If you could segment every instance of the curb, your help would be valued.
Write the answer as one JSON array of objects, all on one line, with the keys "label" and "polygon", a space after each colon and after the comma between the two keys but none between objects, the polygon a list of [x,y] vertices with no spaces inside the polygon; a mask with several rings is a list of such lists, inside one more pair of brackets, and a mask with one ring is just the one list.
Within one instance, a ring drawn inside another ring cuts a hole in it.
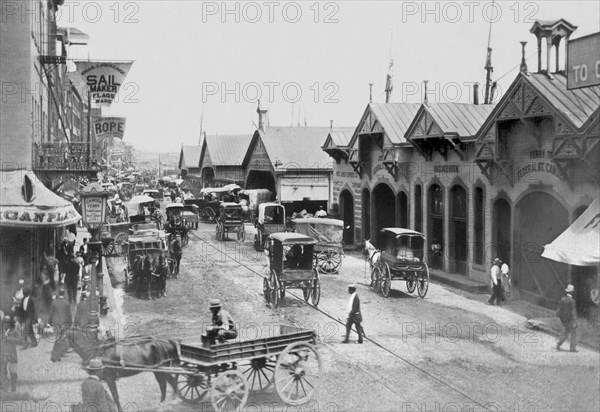
[{"label": "curb", "polygon": [[475,285],[471,284],[467,284],[444,276],[430,270],[430,278],[435,281],[455,288],[461,290],[471,293],[480,294],[489,294],[489,285],[479,284]]}]

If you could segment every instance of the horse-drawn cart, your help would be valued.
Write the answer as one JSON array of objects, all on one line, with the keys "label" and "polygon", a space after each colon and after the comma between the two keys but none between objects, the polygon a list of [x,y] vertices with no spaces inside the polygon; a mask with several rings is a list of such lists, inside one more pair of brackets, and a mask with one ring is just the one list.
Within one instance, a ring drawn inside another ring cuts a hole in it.
[{"label": "horse-drawn cart", "polygon": [[184,205],[187,209],[190,206],[196,206],[198,209],[198,219],[204,222],[214,221],[219,212],[219,209],[221,201],[219,200],[195,199],[184,199]]},{"label": "horse-drawn cart", "polygon": [[344,223],[342,220],[322,218],[304,218],[300,219],[295,219],[292,221],[295,227],[295,232],[303,234],[312,238],[317,241],[314,252],[315,262],[321,272],[328,273],[338,273],[341,266],[344,255],[343,248],[343,239]]},{"label": "horse-drawn cart", "polygon": [[424,298],[428,290],[429,280],[429,270],[424,258],[425,236],[418,232],[409,229],[399,228],[385,228],[380,231],[378,242],[380,249],[380,257],[373,266],[371,274],[371,286],[375,292],[381,292],[384,297],[388,297],[390,292],[392,280],[405,280],[408,292],[412,293],[417,289],[419,297]]},{"label": "horse-drawn cart", "polygon": [[255,250],[260,251],[264,250],[268,236],[273,233],[282,232],[286,231],[286,219],[284,206],[278,203],[273,203],[269,202],[258,205],[258,216],[254,223],[257,233],[255,234],[254,243]]},{"label": "horse-drawn cart", "polygon": [[220,207],[220,211],[216,221],[216,236],[217,240],[222,241],[227,237],[230,232],[235,232],[237,235],[237,240],[244,241],[245,237],[245,231],[244,227],[245,219],[242,208],[238,203],[227,202],[223,202]]},{"label": "horse-drawn cart", "polygon": [[280,299],[284,298],[286,289],[302,289],[304,298],[307,303],[311,299],[314,306],[318,305],[320,298],[320,282],[318,269],[313,263],[315,240],[305,235],[294,233],[275,233],[268,238],[268,250],[270,271],[269,276],[263,279],[263,293],[266,301],[277,307]]},{"label": "horse-drawn cart", "polygon": [[167,271],[168,276],[172,270],[172,265],[169,265],[167,255],[168,252],[163,232],[158,230],[146,230],[148,231],[136,232],[130,236],[125,247],[126,251],[125,256],[126,261],[125,276],[125,292],[133,290],[138,294],[147,293],[149,297],[152,291],[161,288],[165,279],[161,279],[160,272],[162,262]]},{"label": "horse-drawn cart", "polygon": [[102,256],[106,257],[110,256],[121,255],[123,252],[123,248],[128,239],[131,224],[128,222],[124,222],[120,223],[105,223],[100,230],[100,239],[102,243]]},{"label": "horse-drawn cart", "polygon": [[285,326],[279,326],[270,336],[248,341],[232,341],[220,344],[211,344],[204,335],[200,343],[179,343],[177,349],[180,364],[179,368],[167,367],[161,368],[177,377],[177,392],[180,398],[189,403],[199,403],[206,399],[210,389],[210,400],[215,410],[243,410],[251,390],[261,390],[273,383],[281,400],[290,405],[300,405],[309,401],[316,390],[322,369],[320,356],[315,347],[315,331]]}]

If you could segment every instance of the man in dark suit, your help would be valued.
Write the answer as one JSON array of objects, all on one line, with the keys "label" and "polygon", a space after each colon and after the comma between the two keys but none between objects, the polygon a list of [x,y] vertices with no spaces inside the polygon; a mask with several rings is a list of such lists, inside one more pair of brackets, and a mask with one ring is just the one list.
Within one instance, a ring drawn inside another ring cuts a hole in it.
[{"label": "man in dark suit", "polygon": [[565,330],[563,334],[557,343],[557,350],[561,350],[561,346],[567,339],[570,335],[570,352],[577,352],[576,346],[577,334],[577,329],[576,306],[575,301],[572,296],[575,288],[569,284],[565,290],[567,294],[561,300],[557,314]]},{"label": "man in dark suit", "polygon": [[100,358],[92,358],[89,362],[88,366],[86,368],[89,374],[88,378],[83,382],[81,387],[82,393],[82,410],[91,410],[109,412],[117,411],[115,403],[106,390],[100,381],[103,373],[104,367]]},{"label": "man in dark suit", "polygon": [[361,344],[363,343],[364,332],[361,323],[363,321],[362,316],[360,309],[360,300],[356,292],[356,285],[351,283],[348,287],[348,292],[351,296],[348,305],[348,316],[346,324],[346,334],[345,338],[341,343],[348,343],[349,335],[351,331],[352,326],[355,325],[358,336],[358,343]]},{"label": "man in dark suit", "polygon": [[71,257],[66,267],[66,273],[64,282],[66,287],[69,303],[77,303],[77,288],[79,280],[79,276],[80,266],[75,260],[75,256],[71,255]]},{"label": "man in dark suit", "polygon": [[82,292],[80,301],[77,305],[75,319],[75,325],[81,328],[85,327],[88,323],[88,319],[89,309],[88,304],[86,299],[87,295],[86,292]]},{"label": "man in dark suit", "polygon": [[23,330],[25,346],[24,349],[26,349],[30,346],[32,347],[36,347],[38,343],[33,329],[33,324],[36,319],[36,310],[33,299],[31,295],[32,292],[30,288],[25,288],[23,291],[24,299],[23,297],[22,309],[20,317],[20,320],[23,324]]},{"label": "man in dark suit", "polygon": [[59,288],[57,298],[53,300],[50,310],[49,322],[53,327],[57,333],[57,337],[61,337],[66,329],[72,324],[72,314],[70,304],[65,298],[65,291],[63,287]]}]

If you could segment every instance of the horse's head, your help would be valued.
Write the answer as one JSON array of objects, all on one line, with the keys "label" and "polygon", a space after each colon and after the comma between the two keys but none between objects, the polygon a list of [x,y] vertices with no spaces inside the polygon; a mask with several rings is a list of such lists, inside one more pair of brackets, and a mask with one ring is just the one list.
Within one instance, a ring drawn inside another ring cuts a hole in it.
[{"label": "horse's head", "polygon": [[365,239],[363,242],[363,249],[362,251],[363,255],[368,256],[370,251],[375,248],[373,246],[370,242],[370,239]]},{"label": "horse's head", "polygon": [[88,328],[82,329],[77,326],[71,326],[56,338],[51,354],[51,360],[54,362],[60,361],[70,347],[73,347],[81,357],[85,360],[91,356],[93,350],[98,343],[98,332],[92,328]]}]

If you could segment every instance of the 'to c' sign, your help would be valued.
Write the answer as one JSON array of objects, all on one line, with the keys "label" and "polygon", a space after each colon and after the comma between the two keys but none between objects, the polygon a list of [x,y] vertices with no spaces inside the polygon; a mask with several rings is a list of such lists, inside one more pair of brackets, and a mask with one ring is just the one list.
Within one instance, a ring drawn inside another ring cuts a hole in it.
[{"label": "'to c' sign", "polygon": [[600,85],[600,33],[597,33],[569,41],[568,46],[568,56],[567,63],[568,67],[567,78],[567,90]]}]

